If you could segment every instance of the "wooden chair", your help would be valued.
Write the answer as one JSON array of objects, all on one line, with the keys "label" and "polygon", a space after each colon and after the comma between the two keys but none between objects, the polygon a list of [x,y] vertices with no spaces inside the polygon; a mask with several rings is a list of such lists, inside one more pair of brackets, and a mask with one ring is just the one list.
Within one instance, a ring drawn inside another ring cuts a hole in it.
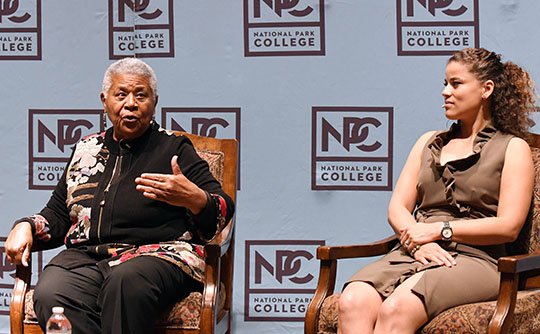
[{"label": "wooden chair", "polygon": [[[419,330],[420,334],[465,333],[540,333],[540,166],[540,135],[532,135],[530,142],[535,168],[535,179],[533,203],[526,223],[517,241],[507,246],[510,254],[525,254],[503,257],[498,260],[498,268],[501,274],[499,298],[495,301],[461,305],[444,311]],[[338,303],[339,293],[334,293],[338,259],[344,259],[379,256],[387,253],[399,242],[394,236],[380,241],[362,245],[330,247],[322,246],[317,249],[317,257],[320,261],[320,270],[317,288],[313,298],[308,307],[305,319],[305,334],[328,334],[337,332]]]},{"label": "wooden chair", "polygon": [[[192,292],[189,296],[178,302],[169,310],[163,314],[156,324],[155,333],[164,334],[205,333],[203,334],[231,333],[231,327],[234,246],[234,219],[232,219],[224,229],[211,241],[204,246],[206,261],[205,282],[203,292]],[[236,139],[219,139],[199,136],[182,132],[176,132],[177,135],[184,135],[190,138],[200,156],[209,163],[210,169],[216,179],[220,181],[224,191],[236,202],[237,163],[238,149]],[[37,323],[33,309],[33,292],[30,288],[31,266],[25,267],[18,265],[16,269],[16,277],[10,305],[10,328],[12,334],[43,334]]]}]

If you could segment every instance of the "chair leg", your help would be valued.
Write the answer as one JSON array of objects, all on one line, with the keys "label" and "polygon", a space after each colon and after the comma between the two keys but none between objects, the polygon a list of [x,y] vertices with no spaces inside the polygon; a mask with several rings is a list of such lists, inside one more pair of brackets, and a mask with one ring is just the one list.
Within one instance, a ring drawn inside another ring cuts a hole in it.
[{"label": "chair leg", "polygon": [[316,334],[318,329],[318,319],[324,300],[333,293],[334,289],[337,270],[337,260],[321,260],[319,278],[315,294],[308,306],[304,323],[304,334]]},{"label": "chair leg", "polygon": [[509,273],[501,272],[501,282],[499,294],[494,314],[489,324],[488,331],[489,334],[509,333],[513,320],[514,314],[514,310],[516,303],[517,292],[519,277],[517,273]]}]

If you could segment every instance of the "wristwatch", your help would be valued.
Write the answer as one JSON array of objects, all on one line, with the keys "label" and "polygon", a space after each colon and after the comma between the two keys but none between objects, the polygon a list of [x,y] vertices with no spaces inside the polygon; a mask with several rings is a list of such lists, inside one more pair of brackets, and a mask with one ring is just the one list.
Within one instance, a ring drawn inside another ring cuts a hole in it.
[{"label": "wristwatch", "polygon": [[451,241],[453,234],[452,228],[451,227],[449,221],[443,221],[443,226],[441,230],[441,236],[443,241]]}]

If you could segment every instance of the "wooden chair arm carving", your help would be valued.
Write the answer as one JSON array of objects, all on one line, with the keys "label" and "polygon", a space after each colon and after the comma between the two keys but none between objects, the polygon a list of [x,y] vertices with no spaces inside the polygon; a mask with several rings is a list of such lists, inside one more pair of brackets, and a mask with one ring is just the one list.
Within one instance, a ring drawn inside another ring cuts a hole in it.
[{"label": "wooden chair arm carving", "polygon": [[[513,321],[518,289],[521,287],[529,288],[534,287],[539,288],[538,270],[540,270],[540,253],[533,253],[529,254],[503,257],[498,260],[498,268],[501,274],[500,290],[494,314],[490,322],[488,330],[488,334],[509,333]],[[532,272],[534,275],[528,278],[527,274]]]},{"label": "wooden chair arm carving", "polygon": [[[224,275],[229,277],[222,277],[221,274],[223,256],[226,255],[230,247],[234,247],[232,239],[234,232],[234,219],[232,219],[226,227],[221,231],[208,243],[204,247],[206,262],[205,278],[203,294],[203,302],[201,310],[201,319],[199,327],[201,333],[209,333],[213,332],[216,325],[214,321],[219,319],[218,314],[218,306],[217,302],[222,280],[232,280],[232,273],[225,272]],[[223,268],[228,268],[224,264]],[[231,296],[228,292],[226,295]],[[230,304],[228,301],[226,305]]]},{"label": "wooden chair arm carving", "polygon": [[398,242],[398,240],[395,236],[391,236],[384,239],[372,243],[356,245],[338,246],[320,246],[317,250],[317,258],[321,260],[332,260],[352,258],[369,257],[381,255],[388,253]]},{"label": "wooden chair arm carving", "polygon": [[540,253],[536,252],[537,253],[523,254],[525,255],[508,256],[499,258],[498,263],[498,268],[500,272],[509,273],[520,273],[540,269]]},{"label": "wooden chair arm carving", "polygon": [[[26,294],[30,288],[31,284],[32,268],[31,262],[30,261],[28,267],[21,265],[16,265],[15,280],[10,303],[10,325],[11,333],[23,333],[23,324],[25,317],[25,300]],[[43,250],[54,249],[60,245],[56,243],[45,243],[35,240],[32,247],[32,252],[43,251]]]},{"label": "wooden chair arm carving", "polygon": [[232,219],[223,230],[218,233],[211,241],[207,243],[204,247],[205,254],[207,258],[218,258],[222,256],[226,253],[230,246],[233,234],[231,232],[234,228],[234,219]]},{"label": "wooden chair arm carving", "polygon": [[16,265],[16,273],[14,286],[10,303],[10,326],[14,333],[22,333],[22,330],[25,313],[24,314],[25,300],[25,295],[29,288],[31,279],[31,264],[27,267],[20,265]]},{"label": "wooden chair arm carving", "polygon": [[358,245],[338,246],[321,246],[317,248],[317,257],[320,261],[320,268],[319,277],[315,293],[307,309],[304,329],[306,334],[317,334],[317,320],[323,303],[326,298],[334,293],[337,270],[337,260],[342,259],[368,257],[382,255],[387,253],[398,243],[398,239],[394,235],[376,242]]}]

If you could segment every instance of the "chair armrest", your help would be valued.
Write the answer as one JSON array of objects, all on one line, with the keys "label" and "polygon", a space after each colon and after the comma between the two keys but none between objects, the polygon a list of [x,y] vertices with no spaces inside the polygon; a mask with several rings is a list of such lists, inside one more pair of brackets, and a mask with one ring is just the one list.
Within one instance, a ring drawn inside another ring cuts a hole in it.
[{"label": "chair armrest", "polygon": [[500,272],[509,273],[520,273],[528,271],[536,270],[540,269],[540,252],[513,256],[502,257],[498,259],[498,268]]},{"label": "chair armrest", "polygon": [[15,280],[14,287],[12,291],[12,295],[10,303],[10,327],[12,333],[22,333],[23,323],[25,316],[24,310],[25,304],[25,295],[30,287],[31,273],[31,265],[30,262],[28,267],[20,265],[16,266]]},{"label": "chair armrest", "polygon": [[207,243],[204,247],[205,254],[207,258],[218,258],[224,255],[227,251],[230,246],[233,234],[234,226],[234,219],[231,220],[224,229],[219,232],[212,240]]},{"label": "chair armrest", "polygon": [[[503,257],[499,258],[498,263],[498,269],[501,273],[500,290],[494,314],[489,324],[488,334],[509,333],[513,321],[518,289],[520,285],[520,273],[525,273],[533,271],[538,271],[540,268],[540,253],[535,253]],[[525,281],[528,278],[524,277]]]},{"label": "chair armrest", "polygon": [[320,246],[317,250],[317,258],[321,260],[334,260],[352,258],[377,256],[386,254],[398,243],[398,239],[394,235],[372,243],[356,245],[338,246]]}]

